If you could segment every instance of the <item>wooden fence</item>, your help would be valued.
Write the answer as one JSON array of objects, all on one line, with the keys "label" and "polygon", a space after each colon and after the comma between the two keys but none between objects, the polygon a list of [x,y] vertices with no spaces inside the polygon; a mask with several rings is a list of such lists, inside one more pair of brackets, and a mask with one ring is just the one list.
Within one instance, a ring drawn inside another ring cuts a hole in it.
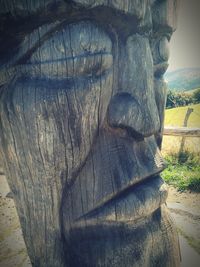
[{"label": "wooden fence", "polygon": [[180,127],[165,127],[164,130],[163,134],[165,135],[174,136],[193,137],[200,137],[200,128],[196,128]]}]

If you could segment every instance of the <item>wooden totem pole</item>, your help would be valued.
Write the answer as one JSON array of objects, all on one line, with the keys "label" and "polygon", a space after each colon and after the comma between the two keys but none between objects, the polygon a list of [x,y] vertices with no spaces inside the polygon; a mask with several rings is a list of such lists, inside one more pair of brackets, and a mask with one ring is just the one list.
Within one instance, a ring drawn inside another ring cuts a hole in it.
[{"label": "wooden totem pole", "polygon": [[165,206],[167,191],[159,173],[165,168],[159,149],[161,144],[163,123],[163,116],[166,97],[166,86],[163,77],[168,65],[167,61],[169,54],[168,44],[176,25],[177,0],[171,0],[16,0],[1,0],[0,5],[1,20],[0,33],[0,138],[1,155],[10,187],[13,193],[25,241],[32,265],[36,267],[151,267],[179,267],[179,250],[176,232]]}]

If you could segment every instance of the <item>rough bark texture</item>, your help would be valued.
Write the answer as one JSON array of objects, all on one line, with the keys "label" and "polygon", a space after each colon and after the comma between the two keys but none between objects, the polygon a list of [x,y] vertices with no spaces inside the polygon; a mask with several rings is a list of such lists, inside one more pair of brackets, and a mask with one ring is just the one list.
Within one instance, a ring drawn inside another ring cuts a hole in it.
[{"label": "rough bark texture", "polygon": [[130,1],[112,0],[42,1],[20,0],[16,1],[6,0],[1,2],[0,10],[1,14],[0,41],[1,60],[0,81],[0,137],[1,155],[16,205],[29,255],[33,266],[59,267],[122,266],[132,267],[179,266],[180,259],[177,235],[165,206],[167,190],[159,174],[165,167],[159,149],[161,145],[166,95],[166,86],[163,78],[169,55],[168,43],[176,25],[177,0],[152,1],[146,0]]}]

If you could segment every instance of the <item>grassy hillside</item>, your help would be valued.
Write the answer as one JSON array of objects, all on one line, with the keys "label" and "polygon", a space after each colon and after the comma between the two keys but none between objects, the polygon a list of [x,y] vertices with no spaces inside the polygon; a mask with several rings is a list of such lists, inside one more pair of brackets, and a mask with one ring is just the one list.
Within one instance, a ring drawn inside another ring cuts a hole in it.
[{"label": "grassy hillside", "polygon": [[196,91],[200,89],[200,87],[198,88],[186,91],[184,93],[191,95]]},{"label": "grassy hillside", "polygon": [[200,104],[195,104],[197,105],[192,105],[183,107],[179,107],[171,109],[167,109],[165,112],[165,125],[168,126],[183,126],[183,124],[186,112],[187,112],[188,107],[193,108],[194,110],[191,114],[188,121],[188,127],[200,127]]}]

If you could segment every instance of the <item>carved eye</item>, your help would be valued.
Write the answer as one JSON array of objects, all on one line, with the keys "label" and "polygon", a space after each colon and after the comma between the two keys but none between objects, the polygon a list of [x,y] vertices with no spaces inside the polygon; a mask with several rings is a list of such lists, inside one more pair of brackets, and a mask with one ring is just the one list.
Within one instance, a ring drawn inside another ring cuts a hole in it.
[{"label": "carved eye", "polygon": [[162,37],[164,38],[160,39],[158,46],[159,51],[159,55],[162,60],[167,61],[169,58],[169,42],[167,38],[166,37]]},{"label": "carved eye", "polygon": [[88,77],[98,76],[102,75],[111,68],[113,62],[112,53],[112,44],[110,39],[103,30],[94,25],[90,22],[82,22],[80,23],[66,26],[65,28],[54,33],[49,39],[44,41],[33,53],[27,63],[29,64],[29,74],[33,76],[56,78]]},{"label": "carved eye", "polygon": [[164,61],[168,61],[169,57],[169,41],[167,36],[163,36],[163,37],[158,39],[154,39],[151,45],[153,58],[154,62],[154,64],[159,64],[163,62]]},{"label": "carved eye", "polygon": [[100,52],[96,54],[86,55],[81,55],[74,57],[66,58],[62,58],[57,60],[53,60],[40,62],[31,62],[27,66],[27,70],[32,77],[43,77],[56,78],[60,78],[87,77],[96,77],[102,75],[112,67],[113,60],[112,55]]}]

